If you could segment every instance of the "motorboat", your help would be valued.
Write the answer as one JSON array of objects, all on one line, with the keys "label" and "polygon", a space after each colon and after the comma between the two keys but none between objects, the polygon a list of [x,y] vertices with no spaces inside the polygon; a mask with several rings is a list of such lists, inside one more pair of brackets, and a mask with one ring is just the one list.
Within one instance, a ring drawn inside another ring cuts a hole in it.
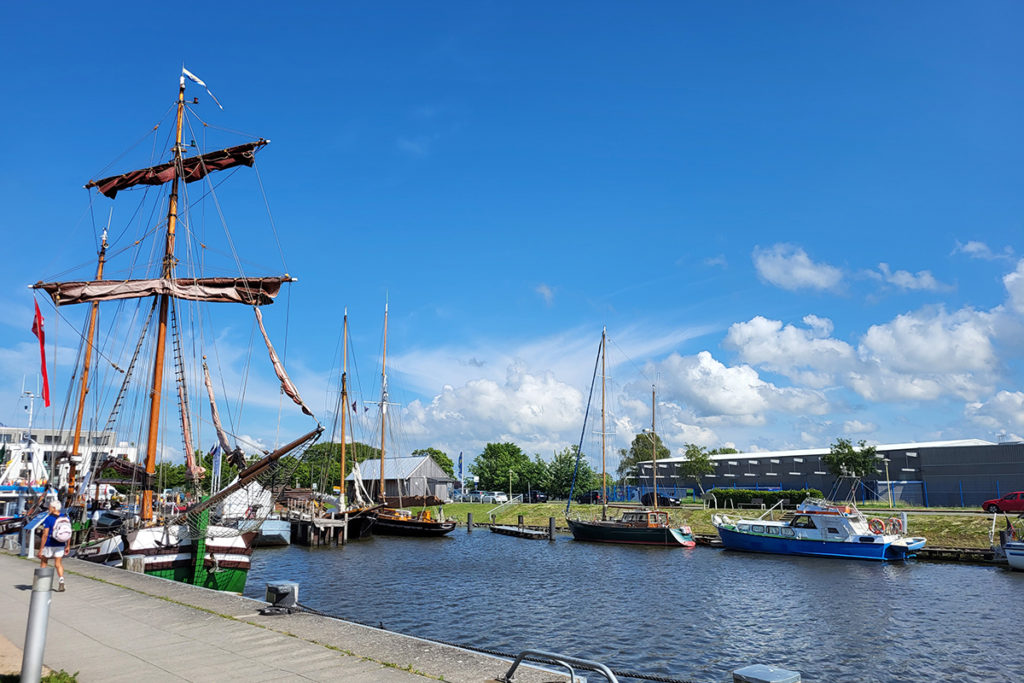
[{"label": "motorboat", "polygon": [[835,503],[820,499],[807,499],[791,511],[787,511],[777,520],[767,518],[775,507],[755,519],[731,519],[727,514],[716,514],[711,518],[724,546],[729,549],[776,554],[818,556],[885,561],[908,559],[925,546],[926,538],[906,536],[906,516],[868,519],[851,503]]}]

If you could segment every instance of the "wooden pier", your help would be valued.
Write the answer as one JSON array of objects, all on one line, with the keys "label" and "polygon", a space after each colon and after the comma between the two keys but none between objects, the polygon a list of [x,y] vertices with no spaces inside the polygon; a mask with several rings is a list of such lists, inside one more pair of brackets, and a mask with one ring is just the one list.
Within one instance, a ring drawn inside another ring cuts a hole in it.
[{"label": "wooden pier", "polygon": [[524,527],[513,526],[491,525],[490,530],[494,533],[520,538],[542,540],[549,540],[550,536],[548,531],[544,530]]}]

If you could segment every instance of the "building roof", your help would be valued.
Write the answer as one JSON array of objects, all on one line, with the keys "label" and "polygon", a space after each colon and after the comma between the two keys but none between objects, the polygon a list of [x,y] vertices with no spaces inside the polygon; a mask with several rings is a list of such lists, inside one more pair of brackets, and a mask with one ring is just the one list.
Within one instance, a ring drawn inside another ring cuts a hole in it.
[{"label": "building roof", "polygon": [[[386,457],[384,461],[384,480],[404,480],[414,476],[427,476],[433,479],[442,479],[450,480],[430,456],[423,456],[413,457]],[[380,476],[380,459],[369,459],[359,463],[362,481],[378,480]],[[354,471],[346,477],[346,481],[354,481],[355,475]]]},{"label": "building roof", "polygon": [[[776,451],[760,451],[743,453],[723,454],[715,454],[710,456],[712,461],[736,460],[747,460],[767,458],[820,456],[830,453],[831,448],[815,448],[813,449],[800,449]],[[972,446],[990,446],[998,444],[988,441],[977,439],[954,440],[892,444],[873,444],[878,452],[884,452],[930,448],[938,448]],[[686,461],[686,456],[659,458],[659,463],[677,463]]]}]

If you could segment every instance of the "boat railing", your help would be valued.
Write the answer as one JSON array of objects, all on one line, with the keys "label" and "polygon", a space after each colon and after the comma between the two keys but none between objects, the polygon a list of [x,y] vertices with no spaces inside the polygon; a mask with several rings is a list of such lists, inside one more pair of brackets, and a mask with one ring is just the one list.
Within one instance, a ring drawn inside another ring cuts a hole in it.
[{"label": "boat railing", "polygon": [[559,665],[568,670],[571,682],[585,680],[576,675],[573,665],[580,668],[599,673],[610,683],[618,683],[617,677],[606,665],[592,660],[583,659],[560,654],[537,650],[523,650],[517,657],[510,668],[502,679],[506,683],[515,683],[515,672],[525,657],[529,657],[533,661],[541,661]]},{"label": "boat railing", "polygon": [[763,519],[762,520],[777,508],[781,508],[786,499],[779,499],[774,505],[763,512],[759,519]]},{"label": "boat railing", "polygon": [[522,504],[524,495],[520,494],[513,497],[508,501],[488,511],[488,515],[492,523],[494,522],[499,511],[514,505]]}]

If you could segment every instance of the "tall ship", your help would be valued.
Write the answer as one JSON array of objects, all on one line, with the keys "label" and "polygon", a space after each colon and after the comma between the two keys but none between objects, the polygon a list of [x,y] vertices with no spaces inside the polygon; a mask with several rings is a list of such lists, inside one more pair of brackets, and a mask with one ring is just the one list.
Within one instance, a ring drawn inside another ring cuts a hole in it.
[{"label": "tall ship", "polygon": [[[696,545],[690,528],[686,526],[673,527],[666,512],[658,509],[657,476],[654,480],[654,493],[652,509],[640,509],[624,510],[618,519],[608,515],[605,427],[606,415],[606,360],[607,332],[603,329],[598,354],[601,376],[602,509],[600,519],[586,519],[570,516],[576,478],[575,473],[565,512],[567,523],[575,540],[606,543],[691,548]],[[651,413],[652,417],[650,433],[655,475],[657,472],[657,451],[655,435],[655,395],[652,389]],[[578,472],[582,452],[583,435],[577,448],[576,468]],[[598,366],[595,362],[595,381]],[[594,380],[590,392],[592,397]],[[587,410],[589,414],[589,399]]]},{"label": "tall ship", "polygon": [[[238,196],[225,181],[238,169],[255,168],[256,156],[270,141],[258,136],[228,147],[205,152],[205,136],[236,135],[199,117],[199,97],[186,98],[186,83],[196,83],[216,102],[203,81],[183,67],[176,100],[165,115],[173,121],[169,133],[162,121],[151,129],[152,149],[170,149],[168,161],[90,181],[84,187],[114,201],[127,220],[124,226],[104,231],[98,242],[95,276],[88,279],[39,282],[32,286],[57,308],[85,305],[88,309],[68,400],[75,433],[64,455],[59,488],[70,509],[83,511],[84,525],[99,511],[83,508],[83,473],[98,483],[109,468],[130,473],[121,526],[109,535],[93,533],[76,551],[76,557],[218,590],[243,591],[258,528],[273,509],[273,494],[289,481],[306,448],[324,431],[291,381],[270,338],[262,312],[294,278],[289,275],[254,275],[247,272],[254,247],[273,243],[249,233],[234,239],[228,227],[226,204]],[[259,380],[257,355],[270,358],[264,373],[275,376],[281,393],[314,423],[306,434],[280,439],[285,444],[270,448],[243,436],[241,423],[247,390]],[[118,463],[107,460],[82,473],[81,438],[88,397],[90,419],[138,440],[141,463]],[[232,327],[248,325],[249,351],[239,352]],[[228,396],[226,421],[217,406]],[[90,192],[93,208],[104,199]],[[201,448],[212,441],[216,445],[204,456]],[[165,494],[179,484],[173,498]]]}]

